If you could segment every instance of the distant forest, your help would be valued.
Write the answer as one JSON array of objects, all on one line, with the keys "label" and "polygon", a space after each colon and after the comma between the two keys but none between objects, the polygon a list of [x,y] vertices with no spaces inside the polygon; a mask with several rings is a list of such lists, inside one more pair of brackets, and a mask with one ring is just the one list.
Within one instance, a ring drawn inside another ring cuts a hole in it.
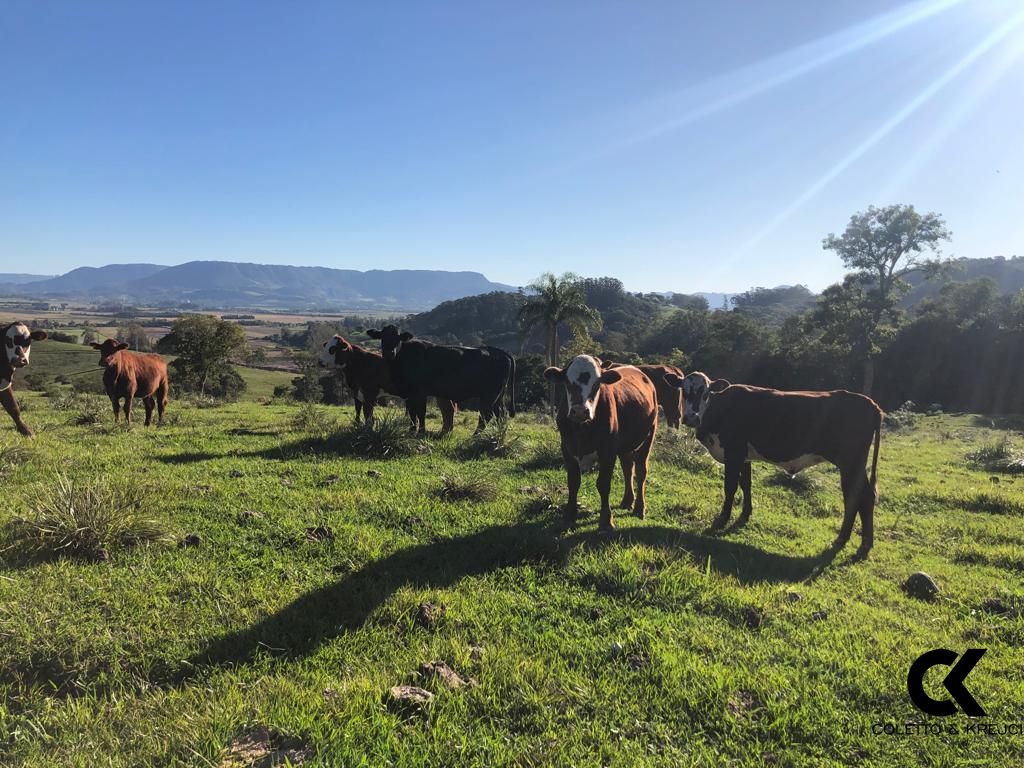
[{"label": "distant forest", "polygon": [[[911,401],[921,408],[940,406],[945,410],[995,413],[1024,412],[1024,258],[955,260],[934,276],[914,275],[871,335],[865,332],[868,310],[854,273],[817,296],[802,285],[752,289],[734,297],[729,309],[713,308],[700,296],[629,293],[616,278],[582,278],[578,281],[588,306],[598,311],[602,323],[583,335],[561,328],[561,360],[585,351],[618,362],[672,362],[687,371],[702,370],[714,378],[788,389],[864,389],[864,362],[870,358],[874,371],[871,393],[887,410]],[[519,399],[525,406],[543,403],[545,390],[540,375],[545,365],[542,333],[522,334],[519,314],[529,295],[521,291],[487,293],[442,303],[433,309],[397,321],[404,329],[438,342],[471,345],[492,344],[520,355]],[[311,323],[307,331],[286,340],[295,346],[312,349],[335,331],[363,341],[363,321],[353,317],[342,324]]]}]

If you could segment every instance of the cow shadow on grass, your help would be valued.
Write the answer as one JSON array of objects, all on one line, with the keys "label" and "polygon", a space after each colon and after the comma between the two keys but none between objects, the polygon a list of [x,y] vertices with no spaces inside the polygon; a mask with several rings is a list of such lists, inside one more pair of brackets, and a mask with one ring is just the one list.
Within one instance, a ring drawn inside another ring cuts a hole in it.
[{"label": "cow shadow on grass", "polygon": [[765,551],[749,545],[662,526],[634,526],[611,534],[588,530],[568,530],[547,520],[491,527],[471,534],[412,546],[370,563],[334,582],[304,594],[283,608],[253,625],[217,638],[187,662],[176,677],[180,683],[204,667],[245,664],[261,653],[295,660],[313,653],[331,638],[362,627],[373,612],[400,588],[445,589],[468,577],[478,576],[503,568],[532,564],[541,567],[558,566],[573,552],[583,549],[600,549],[613,544],[640,544],[686,552],[696,563],[746,584],[765,582],[798,582],[815,578],[837,553],[831,548],[813,556],[799,557]]}]

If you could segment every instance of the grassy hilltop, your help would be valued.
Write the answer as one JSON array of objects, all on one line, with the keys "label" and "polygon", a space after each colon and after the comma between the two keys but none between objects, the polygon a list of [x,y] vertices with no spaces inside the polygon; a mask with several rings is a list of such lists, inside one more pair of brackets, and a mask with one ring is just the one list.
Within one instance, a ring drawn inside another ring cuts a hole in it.
[{"label": "grassy hilltop", "polygon": [[[994,722],[1018,722],[1024,672],[1024,621],[1018,612],[1024,568],[1024,479],[973,467],[964,456],[1011,434],[970,416],[929,416],[882,434],[876,545],[867,562],[852,562],[858,536],[831,562],[819,557],[839,530],[840,498],[836,471],[816,467],[792,481],[759,464],[754,469],[754,515],[747,528],[716,536],[705,529],[721,503],[721,472],[684,433],[660,432],[650,478],[648,520],[620,516],[617,534],[597,533],[595,474],[585,475],[582,499],[589,510],[575,531],[559,526],[565,479],[552,424],[537,416],[518,417],[494,445],[470,440],[473,414],[464,414],[448,439],[369,438],[348,428],[352,410],[248,402],[202,409],[172,401],[165,427],[117,429],[104,409],[97,425],[74,404],[21,393],[37,440],[25,442],[0,418],[0,477],[6,497],[0,519],[0,764],[15,766],[235,765],[245,745],[268,740],[305,765],[889,765],[1016,764],[1024,736],[873,736],[871,724],[925,721],[905,694],[910,661],[932,647],[989,649],[966,682]],[[35,555],[15,518],[27,518],[63,480],[135,489],[129,501],[156,540],[133,547],[107,546],[106,558]],[[422,711],[390,707],[386,692],[401,683],[423,686],[437,695]],[[917,569],[931,573],[943,590],[931,604],[907,597],[899,584]],[[438,660],[477,683],[454,690],[417,669]],[[357,451],[412,450],[404,458],[362,458]],[[939,691],[937,670],[927,688]]]}]

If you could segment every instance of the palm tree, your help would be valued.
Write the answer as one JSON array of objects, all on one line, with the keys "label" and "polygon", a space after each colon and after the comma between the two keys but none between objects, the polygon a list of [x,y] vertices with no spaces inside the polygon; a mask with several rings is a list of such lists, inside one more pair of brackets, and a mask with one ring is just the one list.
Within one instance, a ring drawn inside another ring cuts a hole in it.
[{"label": "palm tree", "polygon": [[[560,347],[559,340],[559,325],[566,325],[573,334],[587,333],[590,329],[599,330],[602,324],[601,315],[586,304],[586,298],[578,276],[572,273],[565,273],[558,277],[551,273],[545,273],[526,287],[531,292],[519,313],[520,327],[525,338],[539,328],[544,331],[546,360],[549,366],[557,365]],[[551,390],[551,402],[554,406],[554,386]]]}]

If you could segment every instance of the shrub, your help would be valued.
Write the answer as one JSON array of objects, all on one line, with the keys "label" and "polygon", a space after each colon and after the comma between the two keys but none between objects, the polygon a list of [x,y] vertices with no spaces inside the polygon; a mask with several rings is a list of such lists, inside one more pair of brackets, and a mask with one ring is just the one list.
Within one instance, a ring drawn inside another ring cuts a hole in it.
[{"label": "shrub", "polygon": [[437,492],[438,497],[446,501],[469,501],[480,502],[494,500],[499,492],[493,480],[483,475],[463,476],[455,474],[441,476],[441,485]]},{"label": "shrub", "polygon": [[77,482],[58,474],[53,485],[45,488],[27,502],[29,514],[12,522],[15,540],[34,553],[41,555],[62,555],[93,557],[116,548],[132,546],[143,542],[167,539],[167,533],[161,523],[146,512],[152,503],[148,491],[133,483],[100,477],[84,482]]}]

